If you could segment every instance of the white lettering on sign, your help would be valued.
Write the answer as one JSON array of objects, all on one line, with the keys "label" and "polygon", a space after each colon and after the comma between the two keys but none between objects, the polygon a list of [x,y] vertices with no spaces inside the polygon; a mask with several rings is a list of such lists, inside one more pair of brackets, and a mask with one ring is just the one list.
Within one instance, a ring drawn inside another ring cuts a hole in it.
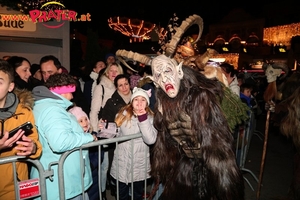
[{"label": "white lettering on sign", "polygon": [[37,178],[33,179],[32,179],[19,182],[19,186],[18,188],[19,192],[20,200],[26,199],[38,196],[40,195],[40,190],[39,179]]},{"label": "white lettering on sign", "polygon": [[20,189],[31,187],[33,187],[37,185],[39,185],[39,181],[34,182],[30,183],[22,184],[19,185]]}]

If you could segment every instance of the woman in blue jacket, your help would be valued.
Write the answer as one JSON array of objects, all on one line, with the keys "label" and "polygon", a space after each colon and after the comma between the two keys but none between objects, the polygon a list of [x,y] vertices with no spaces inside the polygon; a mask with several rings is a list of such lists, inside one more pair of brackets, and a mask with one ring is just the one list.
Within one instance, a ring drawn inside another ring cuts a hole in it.
[{"label": "woman in blue jacket", "polygon": [[[33,89],[33,93],[35,100],[33,110],[40,139],[43,148],[43,152],[40,161],[45,169],[48,169],[50,163],[59,161],[61,155],[65,152],[97,139],[97,138],[89,134],[84,133],[83,129],[77,121],[75,116],[74,116],[66,110],[72,105],[71,99],[73,98],[72,92],[74,92],[76,83],[74,79],[69,75],[64,73],[51,75],[45,84],[45,86],[38,86]],[[83,150],[82,155],[84,159],[84,171],[82,172],[80,168],[80,152],[78,150],[69,154],[64,163],[64,181],[65,199],[78,199],[82,198],[81,177],[83,174],[84,188],[85,192],[92,184],[92,179],[88,153],[88,150]],[[50,166],[54,173],[53,180],[46,178],[47,196],[47,200],[55,200],[59,199],[59,193],[58,180],[63,177],[58,177],[57,165]],[[31,177],[40,177],[37,170],[34,166],[31,172]]]}]

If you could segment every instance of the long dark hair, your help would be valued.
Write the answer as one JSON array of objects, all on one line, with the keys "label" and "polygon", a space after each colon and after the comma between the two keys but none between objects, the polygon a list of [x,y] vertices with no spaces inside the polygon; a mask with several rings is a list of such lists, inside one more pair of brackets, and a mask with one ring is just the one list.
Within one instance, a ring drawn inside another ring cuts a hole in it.
[{"label": "long dark hair", "polygon": [[[31,64],[29,60],[27,58],[19,56],[13,56],[11,57],[6,61],[15,69],[13,70],[15,70],[22,65],[23,61],[25,61],[29,63],[29,66],[31,66]],[[17,72],[16,74],[15,72],[15,76],[18,76]]]}]

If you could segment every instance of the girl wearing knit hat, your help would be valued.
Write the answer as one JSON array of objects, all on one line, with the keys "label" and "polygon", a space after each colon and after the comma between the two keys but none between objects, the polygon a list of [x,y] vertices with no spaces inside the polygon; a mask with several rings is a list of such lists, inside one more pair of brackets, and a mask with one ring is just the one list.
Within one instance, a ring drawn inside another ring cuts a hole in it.
[{"label": "girl wearing knit hat", "polygon": [[[87,191],[89,198],[89,200],[96,200],[100,199],[99,189],[98,174],[98,164],[99,157],[98,146],[94,146],[89,148],[89,153],[90,165],[92,173],[93,184],[92,185]],[[85,133],[89,133],[96,134],[96,132],[93,132],[91,127],[90,125],[90,121],[87,115],[82,109],[81,107],[75,106],[68,110],[68,112],[69,112],[75,116],[78,122],[83,129]],[[101,162],[102,164],[104,153],[105,152],[101,150],[101,154],[100,159],[101,157]]]},{"label": "girl wearing knit hat", "polygon": [[[119,183],[118,191],[120,199],[129,199],[130,187],[135,188],[132,194],[134,199],[142,199],[144,189],[145,169],[147,169],[147,174],[146,179],[150,178],[150,159],[149,146],[155,143],[157,135],[157,131],[153,125],[153,113],[149,107],[149,96],[151,95],[151,91],[146,91],[140,88],[134,87],[130,103],[120,109],[116,116],[115,121],[119,128],[119,136],[137,134],[141,134],[142,137],[129,141],[118,143],[118,147],[115,151],[110,173],[112,179],[116,184],[116,179],[118,179]],[[134,172],[130,172],[132,168]],[[145,154],[148,157],[145,159]],[[134,154],[132,156],[132,149]],[[131,160],[133,157],[133,163]]]},{"label": "girl wearing knit hat", "polygon": [[87,115],[82,109],[81,107],[75,106],[73,108],[69,109],[69,112],[73,114],[76,118],[79,124],[80,124],[83,129],[85,133],[90,132],[91,132],[90,127],[90,121]]}]

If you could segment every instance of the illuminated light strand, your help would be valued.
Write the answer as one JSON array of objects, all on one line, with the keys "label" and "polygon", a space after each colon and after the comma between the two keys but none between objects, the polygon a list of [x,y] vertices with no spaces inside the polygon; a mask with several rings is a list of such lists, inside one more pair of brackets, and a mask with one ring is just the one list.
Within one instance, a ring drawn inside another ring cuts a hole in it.
[{"label": "illuminated light strand", "polygon": [[221,53],[223,54],[218,54],[214,56],[210,59],[219,58],[223,58],[225,59],[225,63],[226,62],[233,65],[235,69],[238,69],[238,65],[239,53]]},{"label": "illuminated light strand", "polygon": [[[268,45],[271,46],[286,46],[289,50],[289,48],[291,44],[291,39],[295,36],[299,36],[300,34],[300,21],[299,23],[295,23],[286,25],[277,26],[265,28],[263,30],[263,43]],[[225,39],[220,35],[218,35],[214,40],[213,42],[207,44],[212,47],[214,44],[225,45],[229,43],[225,41]],[[241,44],[252,46],[258,46],[258,43],[247,43],[247,41],[240,41]],[[254,34],[252,32],[247,40],[250,38],[254,38],[259,41],[259,38]],[[233,35],[230,39],[235,39],[237,35]]]},{"label": "illuminated light strand", "polygon": [[157,26],[155,24],[148,22],[143,21],[145,20],[133,19],[132,19],[124,17],[120,18],[119,16],[117,17],[112,17],[108,19],[108,24],[110,28],[121,33],[126,36],[130,37],[130,41],[135,41],[142,42],[143,40],[147,40],[151,39],[150,35],[151,31]]},{"label": "illuminated light strand", "polygon": [[290,46],[290,42],[291,38],[295,36],[300,35],[300,23],[293,23],[293,24],[277,26],[274,27],[264,28],[264,36],[263,41],[269,45],[281,45]]}]

